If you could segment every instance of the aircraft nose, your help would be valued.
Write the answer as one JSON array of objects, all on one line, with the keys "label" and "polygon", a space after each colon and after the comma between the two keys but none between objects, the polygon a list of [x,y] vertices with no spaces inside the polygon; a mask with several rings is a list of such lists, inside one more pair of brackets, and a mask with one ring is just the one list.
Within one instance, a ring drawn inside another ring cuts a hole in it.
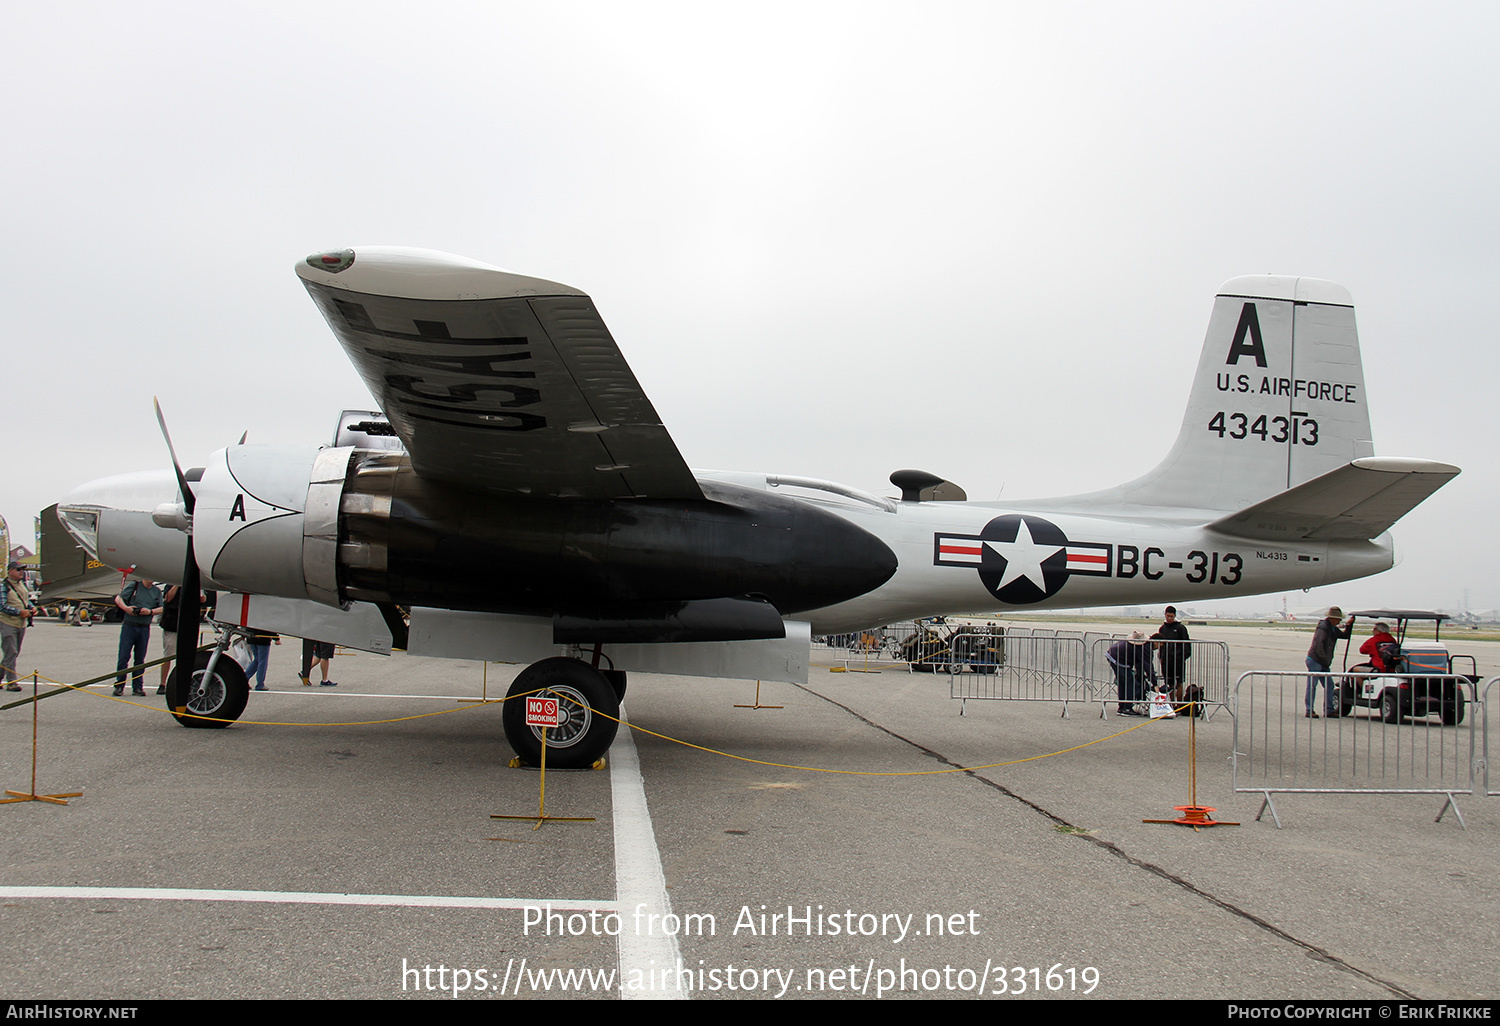
[{"label": "aircraft nose", "polygon": [[59,509],[100,510],[120,510],[140,512],[150,512],[160,505],[180,499],[175,473],[168,468],[109,476],[78,485],[59,501]]},{"label": "aircraft nose", "polygon": [[60,521],[95,560],[114,567],[136,566],[144,569],[149,565],[153,579],[174,580],[180,575],[187,538],[183,531],[159,527],[151,515],[160,507],[180,500],[175,473],[165,469],[110,476],[76,486],[57,504]]}]

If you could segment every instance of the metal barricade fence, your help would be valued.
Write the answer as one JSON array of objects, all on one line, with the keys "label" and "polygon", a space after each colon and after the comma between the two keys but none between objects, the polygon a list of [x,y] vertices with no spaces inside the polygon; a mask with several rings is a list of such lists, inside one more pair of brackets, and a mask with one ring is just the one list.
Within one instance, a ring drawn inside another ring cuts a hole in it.
[{"label": "metal barricade fence", "polygon": [[[1439,821],[1450,806],[1463,824],[1454,796],[1474,793],[1479,739],[1487,719],[1485,702],[1475,704],[1476,688],[1467,677],[1453,674],[1413,675],[1250,671],[1239,676],[1232,695],[1233,718],[1232,781],[1236,793],[1262,793],[1264,800],[1257,820],[1269,808],[1279,828],[1281,824],[1271,796],[1278,793],[1445,794]],[[1317,685],[1312,717],[1307,713],[1309,680]]]},{"label": "metal barricade fence", "polygon": [[[1197,688],[1199,699],[1208,709],[1228,707],[1230,691],[1228,645],[1223,641],[1194,640],[1165,642],[1160,650],[1153,647],[1153,664],[1159,683],[1165,683],[1165,664],[1161,658],[1168,645],[1187,652],[1181,663],[1181,687],[1185,698],[1190,688]],[[1108,690],[1111,695],[1118,695],[1118,684],[1114,669],[1106,658],[1109,649],[1121,640],[1129,640],[1127,635],[1098,636],[1091,642],[1089,662],[1097,687]]]},{"label": "metal barricade fence", "polygon": [[1004,631],[998,624],[986,621],[978,622],[916,624],[895,639],[895,658],[906,664],[909,671],[952,674],[972,667],[975,673],[994,672],[993,668],[1004,663]]},{"label": "metal barricade fence", "polygon": [[1101,639],[1109,639],[1114,636],[1108,632],[1102,631],[1088,631],[1083,634],[1087,650],[1090,653],[1088,657],[1091,670],[1094,657],[1095,645]]},{"label": "metal barricade fence", "polygon": [[900,662],[902,649],[908,637],[918,630],[917,625],[908,621],[846,634],[820,636],[813,639],[812,650],[827,658],[842,661],[847,670],[857,664],[866,665],[873,662]]},{"label": "metal barricade fence", "polygon": [[[903,623],[822,639],[818,642],[829,658],[840,659],[848,670],[880,663],[902,663],[911,671],[948,674],[951,698],[962,700],[1058,701],[1066,707],[1069,702],[1099,703],[1104,711],[1119,700],[1115,670],[1105,658],[1110,646],[1125,636],[1037,627],[1005,627],[993,622]],[[1206,705],[1223,707],[1228,701],[1228,646],[1220,641],[1174,642],[1189,649],[1191,655],[1184,662],[1183,685],[1198,687]]]},{"label": "metal barricade fence", "polygon": [[950,673],[950,699],[970,700],[1052,701],[1065,703],[1097,701],[1087,667],[1088,649],[1080,632],[1011,627],[989,633],[960,634],[952,640],[950,660],[945,668]]},{"label": "metal barricade fence", "polygon": [[835,636],[829,639],[829,657],[843,660],[846,669],[854,669],[875,663],[900,664],[912,672],[948,673],[959,672],[971,664],[978,668],[1003,662],[1002,629],[992,622],[918,623],[908,621],[849,635]]},{"label": "metal barricade fence", "polygon": [[1478,686],[1479,708],[1475,710],[1471,709],[1471,714],[1477,714],[1478,724],[1476,728],[1482,733],[1480,761],[1475,769],[1478,779],[1482,780],[1486,797],[1500,796],[1500,776],[1492,782],[1489,774],[1490,758],[1491,734],[1493,730],[1500,730],[1500,715],[1491,720],[1491,697],[1496,685],[1500,683],[1500,676],[1493,676]]}]

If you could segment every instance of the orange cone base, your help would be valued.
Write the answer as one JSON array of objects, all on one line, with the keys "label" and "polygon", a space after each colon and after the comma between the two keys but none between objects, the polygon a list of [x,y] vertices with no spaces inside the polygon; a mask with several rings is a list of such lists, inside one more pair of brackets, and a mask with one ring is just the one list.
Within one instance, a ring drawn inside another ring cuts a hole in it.
[{"label": "orange cone base", "polygon": [[1224,825],[1239,825],[1239,823],[1216,820],[1210,816],[1217,808],[1202,806],[1187,805],[1174,807],[1182,815],[1177,818],[1168,820],[1142,820],[1146,823],[1173,823],[1197,828]]}]

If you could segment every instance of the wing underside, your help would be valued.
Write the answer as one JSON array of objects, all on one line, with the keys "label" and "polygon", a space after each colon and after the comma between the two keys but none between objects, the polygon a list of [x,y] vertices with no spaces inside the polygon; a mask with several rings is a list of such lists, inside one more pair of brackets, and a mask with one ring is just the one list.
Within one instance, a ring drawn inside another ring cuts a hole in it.
[{"label": "wing underside", "polygon": [[[414,470],[423,477],[493,494],[593,498],[702,498],[698,485],[589,298],[568,287],[471,264],[456,298],[432,298],[431,275],[411,286],[388,260],[378,276],[321,281],[299,268],[310,294],[410,453]],[[474,295],[475,276],[487,294]]]}]

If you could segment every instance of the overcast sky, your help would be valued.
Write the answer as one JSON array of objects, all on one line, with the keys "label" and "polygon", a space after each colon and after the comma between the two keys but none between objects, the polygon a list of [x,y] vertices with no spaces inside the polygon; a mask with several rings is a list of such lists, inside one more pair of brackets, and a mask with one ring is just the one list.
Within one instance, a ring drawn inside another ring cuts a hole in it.
[{"label": "overcast sky", "polygon": [[324,443],[340,411],[372,402],[291,269],[311,252],[374,243],[443,249],[589,291],[690,466],[821,476],[887,494],[890,470],[926,468],[962,484],[973,498],[1028,498],[1108,487],[1150,469],[1176,438],[1216,287],[1231,276],[1268,272],[1329,278],[1350,289],[1356,305],[1377,453],[1452,461],[1465,472],[1394,529],[1402,565],[1380,577],[1288,597],[1289,607],[1396,605],[1500,607],[1500,548],[1487,544],[1500,494],[1495,458],[1497,203],[1500,5],[1485,4],[552,3],[253,2],[12,4],[0,77],[5,103],[3,303],[6,469],[0,507],[16,539],[31,545],[31,517],[79,481],[168,464],[149,401],[159,395],[185,464],[233,441]]}]

